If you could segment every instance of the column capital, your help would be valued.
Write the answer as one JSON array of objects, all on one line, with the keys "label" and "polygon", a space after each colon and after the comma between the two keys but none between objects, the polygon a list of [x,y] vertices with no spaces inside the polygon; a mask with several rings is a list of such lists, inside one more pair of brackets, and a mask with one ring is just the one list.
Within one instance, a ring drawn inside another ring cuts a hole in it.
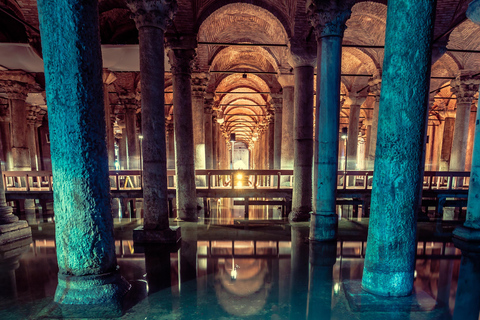
[{"label": "column capital", "polygon": [[294,87],[295,83],[295,78],[293,74],[292,75],[288,74],[281,74],[277,76],[277,79],[280,84],[283,87],[281,88],[290,87]]},{"label": "column capital", "polygon": [[307,42],[305,39],[292,38],[289,43],[288,62],[292,68],[298,67],[307,66],[315,67],[317,59],[317,44],[315,40]]},{"label": "column capital", "polygon": [[127,0],[127,7],[132,11],[132,17],[135,22],[137,29],[144,27],[152,27],[161,29],[165,31],[167,27],[171,22],[177,9],[177,0]]},{"label": "column capital", "polygon": [[466,16],[473,22],[478,25],[480,25],[480,0],[474,0],[469,3],[468,8],[466,12]]},{"label": "column capital", "polygon": [[194,96],[199,97],[199,98],[204,96],[205,92],[209,79],[209,75],[210,74],[201,72],[199,73],[193,73],[192,76],[191,80],[192,96]]},{"label": "column capital", "polygon": [[28,125],[36,125],[37,119],[37,115],[41,108],[37,106],[32,105],[28,105],[30,106],[27,106],[27,116],[26,120]]},{"label": "column capital", "polygon": [[380,77],[373,77],[375,78],[370,78],[368,82],[369,88],[370,89],[368,89],[371,94],[374,95],[377,102],[379,101],[379,99],[381,91],[381,83],[382,81]]},{"label": "column capital", "polygon": [[355,105],[360,106],[365,102],[366,98],[366,96],[364,95],[360,95],[353,93],[350,94],[350,95],[345,98],[345,103],[350,106]]},{"label": "column capital", "polygon": [[5,92],[8,99],[22,100],[26,100],[28,94],[36,85],[35,79],[29,74],[22,71],[2,71],[0,74],[0,91]]},{"label": "column capital", "polygon": [[345,22],[350,18],[351,12],[351,8],[355,1],[351,0],[329,0],[327,4],[322,0],[307,0],[306,5],[307,14],[311,24],[314,28],[315,34],[318,40],[323,37],[328,36],[335,36],[342,37],[346,28]]},{"label": "column capital", "polygon": [[283,95],[280,93],[271,93],[271,98],[270,102],[273,106],[275,108],[275,112],[280,112],[282,111],[283,103]]},{"label": "column capital", "polygon": [[176,49],[168,48],[167,53],[171,67],[171,71],[173,75],[186,74],[191,76],[192,71],[193,63],[196,56],[196,49]]},{"label": "column capital", "polygon": [[464,104],[471,103],[474,95],[478,92],[479,89],[480,79],[472,77],[473,72],[466,71],[462,71],[461,74],[454,79],[450,82],[451,87],[450,91],[457,96],[457,104]]}]

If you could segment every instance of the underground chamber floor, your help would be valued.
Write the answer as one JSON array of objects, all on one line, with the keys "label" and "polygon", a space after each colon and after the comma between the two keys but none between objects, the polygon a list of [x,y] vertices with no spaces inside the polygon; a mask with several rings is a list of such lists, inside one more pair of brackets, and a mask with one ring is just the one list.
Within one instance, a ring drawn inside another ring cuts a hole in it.
[{"label": "underground chamber floor", "polygon": [[[356,239],[348,239],[326,244],[313,244],[308,241],[308,224],[288,225],[284,223],[223,226],[186,223],[182,225],[182,241],[176,246],[136,246],[127,234],[142,221],[132,220],[115,224],[117,259],[121,274],[133,286],[124,299],[125,310],[121,319],[452,319],[456,304],[455,298],[461,263],[461,252],[450,243],[422,241],[418,243],[414,296],[408,301],[372,299],[362,294],[360,286],[366,242]],[[52,319],[75,317],[51,308],[57,283],[57,265],[52,222],[33,226],[33,239],[19,245],[14,254],[4,255],[0,265],[0,319]],[[467,314],[458,319],[478,319],[477,315]],[[98,318],[107,317],[99,313]],[[479,292],[471,292],[473,297]],[[479,290],[473,286],[470,290]]]}]

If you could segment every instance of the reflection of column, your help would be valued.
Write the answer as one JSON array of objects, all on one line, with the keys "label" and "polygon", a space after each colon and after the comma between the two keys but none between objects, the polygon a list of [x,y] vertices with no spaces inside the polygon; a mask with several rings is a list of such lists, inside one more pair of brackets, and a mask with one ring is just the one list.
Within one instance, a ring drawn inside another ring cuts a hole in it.
[{"label": "reflection of column", "polygon": [[374,168],[375,155],[377,139],[378,118],[379,110],[379,106],[381,86],[381,78],[377,77],[369,81],[369,92],[375,96],[374,108],[373,111],[369,144],[369,148],[368,161],[367,166],[368,170],[373,170]]},{"label": "reflection of column", "polygon": [[310,242],[309,267],[308,298],[307,305],[307,319],[317,319],[320,314],[322,319],[329,320],[331,317],[331,308],[333,277],[333,267],[336,261],[337,241],[315,242]]},{"label": "reflection of column", "polygon": [[274,109],[275,107],[274,124],[274,169],[281,169],[282,142],[282,114],[283,114],[282,110],[283,100],[280,94],[272,94],[272,102]]},{"label": "reflection of column", "polygon": [[325,7],[324,1],[316,0],[311,3],[309,10],[312,25],[315,29],[317,41],[317,75],[317,87],[315,142],[315,158],[314,179],[317,183],[314,187],[313,206],[313,213],[311,219],[311,230],[310,237],[314,240],[324,240],[335,239],[337,235],[336,196],[338,159],[340,99],[340,89],[342,41],[346,21],[350,16],[351,12],[348,1],[333,2],[332,8]]},{"label": "reflection of column", "polygon": [[294,171],[292,205],[292,211],[289,215],[290,221],[309,221],[312,208],[312,174],[313,152],[313,119],[314,67],[316,59],[315,55],[305,53],[301,56],[291,54],[293,60],[295,83],[294,112],[294,126],[293,130],[294,136]]},{"label": "reflection of column", "polygon": [[134,232],[134,240],[149,242],[177,242],[179,235],[179,230],[173,230],[169,228],[166,160],[166,149],[164,107],[164,33],[168,23],[172,19],[176,2],[154,2],[146,0],[128,0],[127,5],[132,12],[139,34],[140,62],[140,74],[142,82],[141,98],[142,104],[142,128],[143,138],[142,142],[143,172],[144,224],[143,230],[137,228]]},{"label": "reflection of column", "polygon": [[213,109],[212,111],[213,101],[213,93],[207,93],[204,102],[204,113],[205,143],[205,156],[206,162],[205,169],[213,169],[213,144],[212,117]]},{"label": "reflection of column", "polygon": [[192,115],[191,74],[192,70],[191,66],[195,55],[195,49],[176,49],[172,43],[172,47],[168,52],[172,72],[173,84],[174,123],[175,139],[176,174],[177,178],[176,195],[177,218],[186,221],[197,221],[197,207],[194,158],[194,138],[192,120]]},{"label": "reflection of column", "polygon": [[171,288],[170,252],[174,249],[167,245],[159,246],[145,246],[145,262],[146,276],[148,284],[148,294],[151,295],[161,290]]},{"label": "reflection of column", "polygon": [[[413,287],[416,245],[416,220],[422,188],[424,160],[425,127],[427,122],[431,57],[431,44],[435,3],[429,0],[413,0],[405,1],[391,0],[387,16],[387,23],[381,99],[378,126],[377,145],[371,203],[371,214],[368,233],[368,239],[362,283],[363,288],[372,293],[385,296],[405,296],[411,294]],[[417,94],[413,96],[408,93],[411,88],[416,88]],[[410,85],[399,87],[397,83],[407,83]]]},{"label": "reflection of column", "polygon": [[471,73],[462,73],[456,79],[451,81],[451,90],[457,97],[455,125],[453,137],[450,164],[450,171],[464,171],[465,169],[467,143],[471,106],[474,94],[478,92],[480,80],[471,77]]},{"label": "reflection of column", "polygon": [[478,284],[480,283],[480,253],[468,248],[466,244],[461,242],[454,238],[455,246],[462,248],[462,254],[459,274],[455,299],[455,304],[453,316],[453,320],[476,320],[479,318],[480,306],[480,288]]},{"label": "reflection of column", "polygon": [[[46,84],[52,147],[53,181],[57,260],[59,269],[58,282],[54,300],[59,304],[81,305],[81,311],[85,311],[85,305],[99,305],[103,308],[111,307],[114,314],[121,313],[121,300],[130,285],[118,274],[116,259],[108,179],[108,171],[102,78],[102,62],[99,31],[98,4],[94,1],[90,2],[71,0],[58,2],[38,1]],[[59,47],[70,54],[58,55]],[[65,72],[65,66],[69,66],[69,72]]]},{"label": "reflection of column", "polygon": [[307,303],[307,293],[305,289],[308,288],[308,281],[309,267],[307,263],[309,256],[309,248],[308,235],[309,231],[308,227],[301,227],[292,225],[291,232],[291,267],[290,290],[290,319],[305,319]]}]

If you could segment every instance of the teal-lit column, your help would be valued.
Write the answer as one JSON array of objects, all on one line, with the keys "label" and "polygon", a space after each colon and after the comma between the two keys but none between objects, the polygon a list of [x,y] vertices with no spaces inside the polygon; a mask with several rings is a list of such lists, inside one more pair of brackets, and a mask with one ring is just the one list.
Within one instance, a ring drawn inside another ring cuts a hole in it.
[{"label": "teal-lit column", "polygon": [[164,34],[167,24],[171,21],[176,5],[176,1],[129,0],[126,4],[132,12],[139,34],[140,66],[140,73],[142,84],[141,98],[142,106],[142,127],[143,139],[142,143],[143,175],[144,221],[144,227],[134,231],[134,241],[141,242],[176,242],[180,237],[180,230],[169,227],[166,158],[166,148],[164,102]]},{"label": "teal-lit column", "polygon": [[[464,226],[454,229],[454,236],[469,241],[474,241],[478,244],[480,241],[480,164],[480,112],[477,112],[475,126],[474,145],[473,145],[471,170],[469,186],[468,197],[466,220]],[[467,12],[467,17],[479,26],[480,24],[480,0],[474,0],[469,5]]]},{"label": "teal-lit column", "polygon": [[330,7],[326,7],[323,1],[316,0],[311,2],[309,9],[311,22],[314,28],[317,39],[317,90],[315,140],[315,157],[314,176],[315,180],[313,202],[313,212],[311,218],[311,224],[310,239],[320,241],[336,239],[337,235],[338,218],[336,212],[336,200],[339,130],[340,98],[341,59],[342,51],[342,39],[345,28],[345,23],[351,13],[350,6],[352,1],[335,1]]},{"label": "teal-lit column", "polygon": [[[56,303],[74,305],[95,305],[101,308],[112,308],[111,312],[115,315],[121,314],[121,298],[130,285],[119,275],[116,258],[109,189],[102,77],[102,61],[100,45],[98,5],[97,1],[62,0],[54,1],[40,0],[38,4],[49,115],[54,198],[56,248],[58,267],[58,284],[54,299]],[[86,314],[91,309],[82,307]]]},{"label": "teal-lit column", "polygon": [[371,214],[368,233],[368,242],[362,281],[363,289],[372,293],[384,296],[404,296],[412,294],[415,264],[417,211],[420,203],[423,179],[425,130],[428,108],[431,56],[431,43],[436,2],[429,0],[391,0],[388,5],[387,14],[385,53],[383,68],[382,90],[380,100],[375,168],[371,201]]},{"label": "teal-lit column", "polygon": [[193,49],[195,44],[191,43],[191,49],[185,49],[185,43],[173,38],[169,40],[169,46],[168,55],[171,66],[173,90],[175,145],[175,156],[177,183],[176,188],[176,202],[177,218],[184,221],[198,221],[195,176],[193,119],[192,118],[192,89],[191,82],[192,66],[195,55],[195,49]]},{"label": "teal-lit column", "polygon": [[290,221],[309,221],[312,208],[312,176],[313,154],[313,114],[314,80],[314,67],[316,60],[316,56],[305,53],[303,56],[291,54],[295,80],[294,109],[294,173],[292,203],[292,210],[289,214]]},{"label": "teal-lit column", "polygon": [[274,169],[280,169],[281,167],[282,140],[282,121],[283,115],[282,108],[283,102],[282,95],[275,92],[272,96],[271,103],[275,109],[274,122]]}]

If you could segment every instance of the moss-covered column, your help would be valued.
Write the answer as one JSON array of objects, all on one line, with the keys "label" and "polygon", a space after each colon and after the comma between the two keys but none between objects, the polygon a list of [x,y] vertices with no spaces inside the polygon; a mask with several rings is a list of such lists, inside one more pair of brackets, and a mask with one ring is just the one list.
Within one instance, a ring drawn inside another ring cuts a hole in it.
[{"label": "moss-covered column", "polygon": [[315,180],[313,202],[313,213],[311,219],[311,228],[310,235],[311,239],[321,241],[335,239],[337,235],[338,218],[336,214],[336,197],[339,137],[340,89],[342,42],[346,19],[350,18],[352,1],[332,1],[329,6],[325,6],[324,2],[319,0],[307,2],[311,22],[314,28],[317,39],[317,87],[315,142],[315,157],[314,176]]},{"label": "moss-covered column", "polygon": [[369,170],[373,170],[374,168],[375,157],[377,138],[378,118],[381,87],[381,79],[377,77],[372,79],[368,82],[369,86],[369,92],[376,97],[374,103],[370,135],[369,142],[367,168]]},{"label": "moss-covered column", "polygon": [[164,103],[164,32],[173,15],[176,8],[176,1],[128,0],[127,5],[132,12],[139,34],[140,64],[140,73],[142,84],[141,98],[142,108],[142,126],[143,139],[142,143],[143,171],[144,229],[138,229],[134,231],[134,241],[141,242],[176,242],[180,237],[180,229],[169,227],[166,158],[166,149]]},{"label": "moss-covered column", "polygon": [[[60,0],[54,1],[40,0],[38,4],[44,63],[50,132],[54,198],[56,249],[59,270],[57,287],[54,300],[62,304],[87,305],[96,305],[100,307],[114,307],[112,311],[121,312],[120,299],[128,288],[128,283],[119,275],[116,260],[112,218],[110,204],[103,96],[102,71],[97,1]],[[92,310],[82,307],[86,311]]]},{"label": "moss-covered column", "polygon": [[306,49],[302,54],[291,54],[292,65],[294,66],[295,89],[294,100],[294,165],[293,193],[292,198],[292,210],[288,217],[292,221],[309,221],[312,208],[312,175],[313,153],[313,119],[314,75],[314,67],[316,60],[316,54],[309,54]]},{"label": "moss-covered column", "polygon": [[411,294],[413,287],[416,245],[416,227],[417,211],[420,203],[423,179],[425,130],[428,108],[431,56],[431,43],[435,10],[435,1],[427,0],[393,0],[388,2],[385,53],[378,125],[377,145],[371,204],[371,215],[368,233],[368,241],[362,283],[363,288],[372,293],[385,296],[405,296]]},{"label": "moss-covered column", "polygon": [[282,122],[283,114],[282,110],[283,100],[281,94],[275,93],[272,96],[271,104],[272,104],[275,111],[274,126],[274,169],[281,169],[282,140]]},{"label": "moss-covered column", "polygon": [[[475,126],[475,131],[474,144],[472,152],[472,160],[468,198],[466,220],[463,227],[460,227],[454,230],[455,237],[474,242],[476,246],[479,246],[480,240],[480,158],[480,112],[477,112]],[[480,0],[474,0],[469,5],[467,12],[467,17],[479,26],[480,24]]]},{"label": "moss-covered column", "polygon": [[[175,140],[175,156],[177,181],[176,190],[176,200],[177,218],[184,221],[198,221],[195,177],[193,119],[192,121],[192,94],[191,77],[193,60],[195,56],[195,49],[185,49],[185,45],[194,48],[195,44],[181,41],[175,38],[169,39],[169,46],[168,55],[171,66],[173,85],[174,120]],[[189,40],[194,42],[194,38]]]},{"label": "moss-covered column", "polygon": [[455,123],[454,129],[449,171],[465,171],[467,144],[469,126],[471,105],[472,105],[474,95],[478,92],[480,79],[471,78],[472,72],[462,72],[459,76],[451,82],[451,90],[457,97]]}]

